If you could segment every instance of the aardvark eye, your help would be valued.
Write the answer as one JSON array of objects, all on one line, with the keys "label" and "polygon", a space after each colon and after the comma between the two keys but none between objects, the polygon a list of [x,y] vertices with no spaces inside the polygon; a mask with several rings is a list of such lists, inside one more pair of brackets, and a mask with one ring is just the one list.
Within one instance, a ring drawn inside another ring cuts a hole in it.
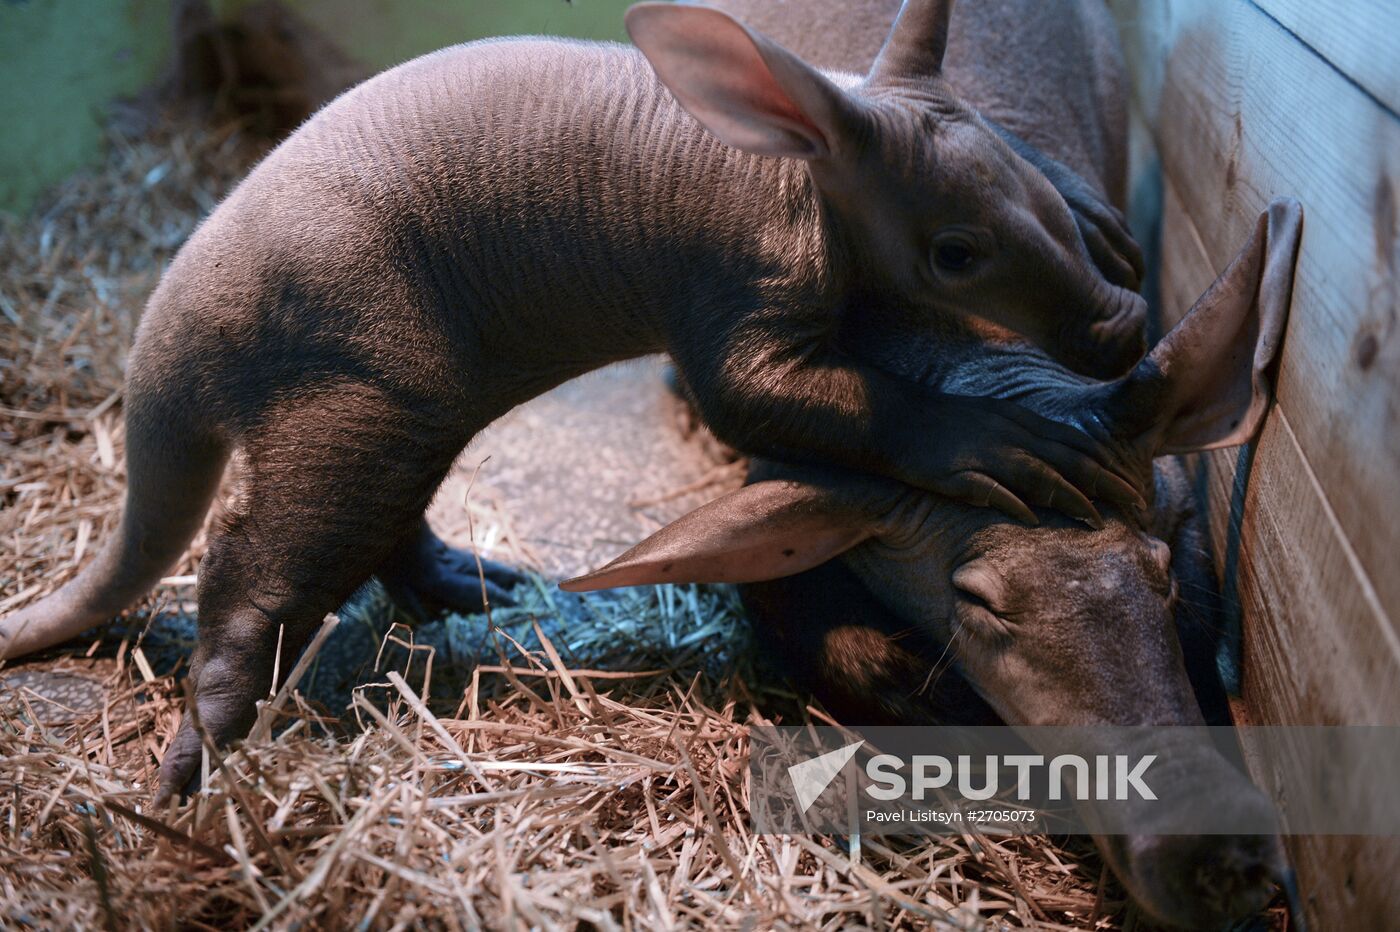
[{"label": "aardvark eye", "polygon": [[954,234],[940,238],[933,247],[933,257],[935,265],[941,270],[951,272],[962,272],[971,268],[976,261],[977,255],[973,243],[964,236]]}]

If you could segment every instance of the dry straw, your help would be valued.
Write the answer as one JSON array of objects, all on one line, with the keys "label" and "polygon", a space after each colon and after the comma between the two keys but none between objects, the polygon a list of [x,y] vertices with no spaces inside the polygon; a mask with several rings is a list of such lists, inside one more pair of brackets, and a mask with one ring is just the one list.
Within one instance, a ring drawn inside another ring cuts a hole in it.
[{"label": "dry straw", "polygon": [[[95,700],[72,710],[43,700],[18,678],[0,700],[0,926],[48,928],[388,927],[671,929],[1115,927],[1131,915],[1116,894],[1099,895],[1101,868],[1086,843],[959,836],[894,846],[867,837],[855,855],[837,839],[766,837],[751,832],[747,814],[747,726],[785,708],[788,722],[813,715],[762,684],[733,646],[744,638],[729,594],[666,587],[619,601],[590,602],[585,621],[570,620],[565,643],[544,586],[489,631],[494,660],[445,677],[445,660],[376,668],[345,710],[316,708],[291,688],[268,699],[250,742],[210,760],[207,787],[188,804],[165,812],[150,809],[155,767],[174,733],[185,697],[177,677],[155,671],[136,641],[47,660],[0,672],[64,671],[91,685]],[[105,170],[75,178],[56,193],[46,210],[3,227],[0,259],[0,613],[27,603],[67,578],[113,526],[122,489],[120,391],[123,357],[145,296],[173,252],[254,155],[237,130],[172,126],[138,136],[114,134]],[[198,540],[176,574],[188,578],[203,547]]]},{"label": "dry straw", "polygon": [[15,790],[0,806],[0,916],[42,927],[424,926],[514,928],[751,928],[984,926],[1038,917],[1087,919],[1096,906],[1090,883],[1071,857],[1040,840],[951,839],[894,850],[866,838],[858,863],[830,840],[758,836],[747,828],[745,703],[712,679],[568,669],[546,638],[540,650],[497,669],[478,668],[456,711],[437,715],[420,698],[427,688],[388,670],[381,688],[357,692],[349,730],[323,729],[292,692],[290,726],[212,761],[208,788],[181,809],[156,813],[148,807],[155,758],[174,732],[181,691],[166,677],[146,685],[129,664],[112,668],[104,704],[69,726],[47,726],[22,695],[0,717],[0,780]]}]

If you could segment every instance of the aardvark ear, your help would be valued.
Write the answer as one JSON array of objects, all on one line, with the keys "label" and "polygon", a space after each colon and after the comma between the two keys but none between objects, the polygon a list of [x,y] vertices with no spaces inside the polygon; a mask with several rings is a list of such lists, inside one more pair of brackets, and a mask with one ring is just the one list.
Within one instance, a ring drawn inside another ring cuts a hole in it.
[{"label": "aardvark ear", "polygon": [[823,158],[841,147],[841,138],[852,132],[860,105],[817,70],[787,50],[715,8],[648,1],[631,7],[624,18],[630,36],[679,103],[716,137],[731,146],[754,154],[811,160]]},{"label": "aardvark ear", "polygon": [[904,0],[890,34],[871,68],[870,80],[874,83],[924,79],[936,76],[942,71],[942,61],[946,50],[953,0]]},{"label": "aardvark ear", "polygon": [[1113,385],[1104,399],[1104,418],[1111,430],[1123,438],[1146,438],[1155,456],[1241,445],[1248,442],[1261,424],[1272,394],[1267,371],[1278,353],[1292,297],[1295,264],[1301,238],[1303,209],[1295,199],[1276,199],[1259,218],[1250,240],[1188,313],[1128,376]]},{"label": "aardvark ear", "polygon": [[563,590],[578,591],[664,583],[743,583],[775,579],[812,569],[882,532],[885,519],[908,491],[895,483],[852,475],[812,471],[800,479],[763,480],[712,501],[666,526],[602,568],[561,583]]}]

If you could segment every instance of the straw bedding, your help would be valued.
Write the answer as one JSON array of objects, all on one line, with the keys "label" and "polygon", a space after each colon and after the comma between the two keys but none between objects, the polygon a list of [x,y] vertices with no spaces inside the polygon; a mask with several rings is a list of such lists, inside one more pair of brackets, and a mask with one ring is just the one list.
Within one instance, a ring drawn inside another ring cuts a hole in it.
[{"label": "straw bedding", "polygon": [[[201,538],[154,597],[108,635],[7,670],[0,700],[0,925],[44,927],[605,928],[1114,928],[1137,921],[1085,842],[963,836],[894,844],[864,838],[856,854],[843,839],[763,837],[750,832],[747,814],[747,724],[763,720],[822,720],[756,665],[732,591],[671,587],[580,601],[538,579],[490,618],[451,618],[414,630],[394,624],[393,610],[373,588],[344,610],[291,673],[296,686],[265,702],[252,738],[232,753],[210,755],[207,788],[184,806],[152,810],[154,770],[184,708],[183,662],[189,643],[190,580],[203,546]],[[135,135],[114,131],[105,169],[72,179],[39,211],[0,230],[0,613],[27,603],[64,582],[114,526],[122,486],[121,374],[139,308],[170,255],[258,153],[237,129],[176,124]]]}]

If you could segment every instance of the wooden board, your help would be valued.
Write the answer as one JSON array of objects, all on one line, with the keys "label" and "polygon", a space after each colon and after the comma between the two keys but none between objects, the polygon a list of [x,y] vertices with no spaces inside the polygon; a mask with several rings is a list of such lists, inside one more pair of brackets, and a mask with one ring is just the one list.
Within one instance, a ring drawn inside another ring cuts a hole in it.
[{"label": "wooden board", "polygon": [[[1286,403],[1273,409],[1256,444],[1243,489],[1236,488],[1236,472],[1242,453],[1234,449],[1209,455],[1211,523],[1216,560],[1228,596],[1238,598],[1246,623],[1244,693],[1255,724],[1400,724],[1400,642],[1300,448]],[[1167,317],[1177,319],[1215,278],[1218,268],[1205,254],[1199,235],[1170,182],[1165,189],[1162,237],[1162,298]]]},{"label": "wooden board", "polygon": [[[1236,600],[1244,624],[1243,700],[1253,723],[1397,723],[1400,719],[1400,572],[1400,407],[1399,236],[1400,124],[1395,115],[1400,68],[1400,5],[1381,0],[1109,0],[1119,20],[1134,81],[1135,117],[1150,128],[1153,146],[1134,145],[1135,153],[1154,150],[1164,175],[1159,260],[1160,291],[1167,324],[1181,315],[1232,256],[1271,197],[1292,193],[1307,210],[1297,287],[1280,369],[1279,401],[1249,455],[1228,451],[1206,457],[1212,535],[1227,597]],[[1307,836],[1289,839],[1309,917],[1315,929],[1386,928],[1400,915],[1400,845],[1388,838]],[[1375,784],[1351,794],[1375,797]],[[1139,164],[1134,179],[1151,175]]]},{"label": "wooden board", "polygon": [[1400,112],[1400,4],[1390,0],[1253,0],[1257,6],[1393,113]]},{"label": "wooden board", "polygon": [[[1164,172],[1194,223],[1212,269],[1223,266],[1250,230],[1260,210],[1276,195],[1291,194],[1303,201],[1307,214],[1294,308],[1285,342],[1279,392],[1304,467],[1311,471],[1343,536],[1392,629],[1400,611],[1400,572],[1396,572],[1396,517],[1400,485],[1400,326],[1396,309],[1400,278],[1400,120],[1258,8],[1245,0],[1114,0],[1134,81],[1136,104],[1152,129]],[[1309,553],[1315,542],[1303,536],[1283,543]],[[1328,583],[1327,592],[1337,598],[1349,579]]]},{"label": "wooden board", "polygon": [[[1301,452],[1284,406],[1273,409],[1249,459],[1237,451],[1219,451],[1206,456],[1213,549],[1226,597],[1237,600],[1245,621],[1243,672],[1244,699],[1252,724],[1400,724],[1400,645]],[[1384,928],[1400,911],[1400,845],[1388,838],[1301,836],[1290,839],[1289,846],[1312,924],[1319,929]],[[1169,182],[1164,187],[1161,239],[1162,305],[1169,322],[1178,319],[1218,274],[1191,219]],[[1389,796],[1390,783],[1364,775],[1355,797]],[[1247,469],[1248,483],[1236,483],[1241,468]],[[1271,775],[1257,772],[1256,777],[1267,788]]]}]

